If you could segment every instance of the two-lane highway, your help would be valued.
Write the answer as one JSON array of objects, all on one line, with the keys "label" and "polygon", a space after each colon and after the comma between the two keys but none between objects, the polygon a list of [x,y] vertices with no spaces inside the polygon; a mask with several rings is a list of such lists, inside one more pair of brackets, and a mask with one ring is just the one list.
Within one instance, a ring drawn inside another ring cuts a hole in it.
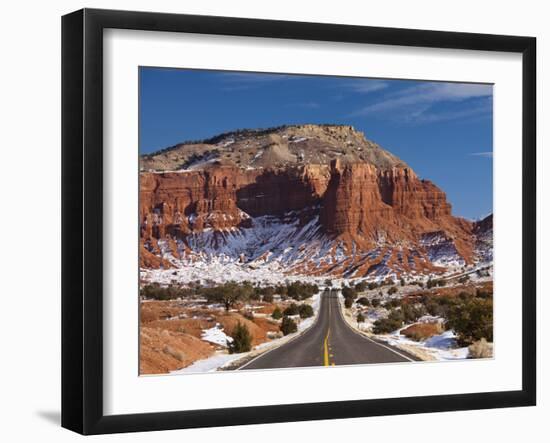
[{"label": "two-lane highway", "polygon": [[342,314],[337,291],[333,290],[321,294],[321,303],[318,317],[313,325],[300,335],[279,347],[265,353],[243,365],[240,369],[258,369],[325,366],[414,361],[414,358],[399,350],[394,349],[390,346],[378,343],[352,329],[346,322]]}]

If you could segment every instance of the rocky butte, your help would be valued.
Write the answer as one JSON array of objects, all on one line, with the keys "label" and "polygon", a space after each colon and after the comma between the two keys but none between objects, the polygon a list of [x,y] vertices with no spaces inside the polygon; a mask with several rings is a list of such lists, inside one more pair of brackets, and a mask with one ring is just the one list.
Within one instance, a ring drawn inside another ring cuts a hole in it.
[{"label": "rocky butte", "polygon": [[207,140],[183,143],[140,158],[140,235],[141,264],[143,268],[178,267],[199,260],[223,259],[254,267],[268,266],[290,274],[329,275],[351,278],[396,276],[444,272],[448,268],[492,259],[492,216],[478,223],[453,216],[446,194],[429,180],[422,179],[404,162],[365,137],[351,126],[325,125],[298,125],[256,130],[244,130],[223,134]]}]

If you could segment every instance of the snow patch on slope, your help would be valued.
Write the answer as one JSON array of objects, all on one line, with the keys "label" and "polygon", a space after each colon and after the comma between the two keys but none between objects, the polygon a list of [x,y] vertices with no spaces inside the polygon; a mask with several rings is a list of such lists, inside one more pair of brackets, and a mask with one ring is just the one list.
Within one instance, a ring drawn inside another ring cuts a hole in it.
[{"label": "snow patch on slope", "polygon": [[[319,281],[329,275],[350,279],[367,279],[371,281],[380,281],[390,278],[395,279],[402,277],[415,279],[425,274],[424,264],[440,266],[450,270],[466,265],[451,240],[442,231],[423,235],[418,250],[412,245],[402,244],[398,245],[378,244],[371,251],[360,251],[354,243],[347,245],[324,234],[317,216],[309,217],[306,212],[291,211],[279,217],[271,216],[251,217],[243,211],[240,215],[241,220],[247,219],[250,226],[215,230],[209,227],[176,240],[174,254],[174,241],[158,240],[160,255],[177,269],[164,270],[142,269],[142,276],[145,280],[168,284],[172,282],[185,283],[194,281],[209,282],[220,282],[229,280],[262,282],[276,284],[286,280],[304,280]],[[197,216],[191,213],[188,220],[192,226]],[[308,208],[309,214],[317,208]],[[150,251],[155,253],[152,247],[146,244]],[[210,220],[205,220],[206,227]]]},{"label": "snow patch on slope", "polygon": [[465,265],[466,264],[464,260],[459,254],[453,242],[441,232],[432,233],[423,235],[420,241],[421,246],[426,250],[428,257],[433,264],[437,266],[447,267],[452,266],[456,267]]},{"label": "snow patch on slope", "polygon": [[433,336],[427,340],[418,342],[410,339],[400,334],[401,329],[389,335],[379,335],[378,338],[398,348],[401,346],[417,348],[426,352],[433,357],[434,360],[443,361],[462,359],[468,358],[468,347],[458,348],[456,342],[456,336],[453,331],[448,330],[438,335]]},{"label": "snow patch on slope", "polygon": [[227,347],[229,343],[233,342],[233,338],[225,334],[223,327],[218,323],[215,326],[209,329],[203,330],[201,336],[202,340],[210,342],[223,347]]}]

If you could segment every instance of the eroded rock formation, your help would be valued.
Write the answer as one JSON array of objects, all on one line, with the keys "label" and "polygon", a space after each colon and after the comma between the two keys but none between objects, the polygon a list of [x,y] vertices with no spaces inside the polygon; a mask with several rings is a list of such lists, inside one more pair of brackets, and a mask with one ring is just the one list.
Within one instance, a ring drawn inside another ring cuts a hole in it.
[{"label": "eroded rock formation", "polygon": [[[215,244],[222,249],[229,232],[255,229],[255,220],[277,217],[284,223],[295,223],[297,231],[306,226],[313,231],[310,237],[334,244],[326,249],[334,255],[337,247],[351,255],[366,254],[378,248],[391,248],[402,251],[385,257],[398,270],[427,267],[433,271],[438,253],[448,252],[467,264],[475,259],[476,231],[480,231],[480,226],[452,215],[445,193],[430,181],[421,179],[403,162],[366,139],[351,127],[339,127],[306,125],[302,127],[276,128],[271,132],[261,131],[224,135],[209,141],[216,143],[185,144],[156,155],[149,155],[143,159],[140,181],[140,216],[142,244],[147,253],[155,255],[158,240],[166,240],[177,257],[194,246],[187,240],[207,232],[221,233]],[[361,268],[355,259],[348,264],[367,273],[372,271],[373,261],[366,261]],[[148,254],[142,264],[147,267],[160,266]],[[253,258],[254,252],[243,247],[238,259],[245,255]],[[185,166],[175,171],[163,171],[173,167],[178,160]],[[268,156],[259,166],[255,165],[261,156]],[[230,148],[231,155],[224,155],[224,150]],[[304,242],[309,237],[297,236]],[[249,161],[242,165],[243,157]],[[297,249],[301,245],[289,245]],[[156,165],[157,171],[149,170]]]}]

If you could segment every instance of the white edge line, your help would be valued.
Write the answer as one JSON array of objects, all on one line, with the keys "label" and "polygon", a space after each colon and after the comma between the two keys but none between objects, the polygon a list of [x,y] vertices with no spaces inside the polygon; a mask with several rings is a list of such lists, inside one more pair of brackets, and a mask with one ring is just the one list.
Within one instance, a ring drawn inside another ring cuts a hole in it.
[{"label": "white edge line", "polygon": [[418,362],[406,356],[386,345],[378,342],[363,334],[351,327],[345,319],[342,312],[341,305],[340,297],[338,294],[338,302],[340,307],[339,311],[342,318],[344,322],[352,332],[353,332],[359,336],[375,344],[387,349],[405,359],[411,362]]},{"label": "white edge line", "polygon": [[[260,354],[236,369],[234,370],[237,371],[243,369],[255,361],[271,352],[284,346],[303,336],[307,332],[309,331],[315,326],[319,319],[321,312],[321,308],[322,300],[320,300],[320,305],[318,314],[315,320],[312,325],[299,333],[284,343],[277,345],[261,353]],[[323,297],[322,293],[321,291],[320,298]]]}]

